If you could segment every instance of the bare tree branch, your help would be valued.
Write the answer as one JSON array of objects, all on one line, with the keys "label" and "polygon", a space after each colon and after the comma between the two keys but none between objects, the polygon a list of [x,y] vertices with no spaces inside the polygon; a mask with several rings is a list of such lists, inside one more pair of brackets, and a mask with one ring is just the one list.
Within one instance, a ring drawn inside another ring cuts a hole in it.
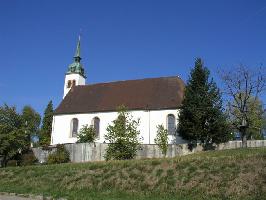
[{"label": "bare tree branch", "polygon": [[251,123],[251,119],[248,117],[250,112],[254,112],[253,108],[255,107],[259,100],[260,95],[266,90],[266,74],[264,69],[261,65],[259,68],[252,69],[241,64],[227,71],[220,71],[219,74],[225,85],[224,94],[226,95],[228,102],[228,111],[231,116],[235,119],[232,125],[241,132],[242,130],[242,134],[245,134],[243,127],[248,128]]}]

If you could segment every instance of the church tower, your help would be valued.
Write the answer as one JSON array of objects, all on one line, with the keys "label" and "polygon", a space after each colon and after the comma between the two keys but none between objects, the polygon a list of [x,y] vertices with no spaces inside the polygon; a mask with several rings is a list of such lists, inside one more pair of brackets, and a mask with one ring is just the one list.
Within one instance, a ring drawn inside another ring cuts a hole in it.
[{"label": "church tower", "polygon": [[80,61],[81,61],[80,52],[80,35],[79,37],[76,50],[74,57],[74,61],[73,63],[69,65],[68,70],[66,73],[65,77],[64,92],[63,98],[64,98],[72,87],[78,85],[85,85],[85,82],[86,78],[84,69]]}]

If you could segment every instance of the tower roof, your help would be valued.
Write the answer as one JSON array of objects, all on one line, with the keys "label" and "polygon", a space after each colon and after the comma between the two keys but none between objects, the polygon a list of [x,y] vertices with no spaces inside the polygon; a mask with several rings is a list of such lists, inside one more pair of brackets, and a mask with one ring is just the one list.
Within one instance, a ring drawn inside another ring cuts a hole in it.
[{"label": "tower roof", "polygon": [[80,56],[80,47],[81,43],[80,41],[80,37],[79,35],[77,46],[74,57],[74,61],[73,63],[69,65],[68,70],[66,74],[79,74],[85,78],[86,78],[85,74],[85,70],[84,70],[83,66],[80,61],[81,61],[82,58]]},{"label": "tower roof", "polygon": [[78,58],[77,57],[81,58],[80,55],[80,34],[79,36],[77,46],[74,58]]}]

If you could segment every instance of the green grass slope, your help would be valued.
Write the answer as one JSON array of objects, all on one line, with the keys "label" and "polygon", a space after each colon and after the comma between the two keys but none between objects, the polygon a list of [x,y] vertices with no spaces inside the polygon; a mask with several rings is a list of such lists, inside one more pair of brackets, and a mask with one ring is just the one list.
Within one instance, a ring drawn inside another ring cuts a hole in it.
[{"label": "green grass slope", "polygon": [[257,148],[255,149],[244,149],[204,152],[186,156],[178,157],[171,159],[154,159],[123,161],[116,161],[87,163],[34,166],[24,167],[12,167],[0,169],[0,192],[12,192],[26,194],[41,194],[56,197],[64,197],[68,199],[152,199],[156,200],[159,199],[266,199],[266,148]]}]

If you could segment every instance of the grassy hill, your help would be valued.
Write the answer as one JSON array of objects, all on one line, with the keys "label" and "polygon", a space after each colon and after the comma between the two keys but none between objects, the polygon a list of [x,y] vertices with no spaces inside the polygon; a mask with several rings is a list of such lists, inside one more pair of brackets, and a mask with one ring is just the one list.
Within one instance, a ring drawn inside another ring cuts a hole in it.
[{"label": "grassy hill", "polygon": [[0,191],[5,192],[12,192],[26,194],[42,194],[55,197],[64,197],[68,199],[150,199],[158,200],[161,199],[266,199],[266,148],[257,148],[255,149],[244,149],[204,152],[186,156],[178,157],[171,159],[152,159],[140,160],[99,162],[87,163],[33,166],[25,167],[12,167],[0,169]]}]

